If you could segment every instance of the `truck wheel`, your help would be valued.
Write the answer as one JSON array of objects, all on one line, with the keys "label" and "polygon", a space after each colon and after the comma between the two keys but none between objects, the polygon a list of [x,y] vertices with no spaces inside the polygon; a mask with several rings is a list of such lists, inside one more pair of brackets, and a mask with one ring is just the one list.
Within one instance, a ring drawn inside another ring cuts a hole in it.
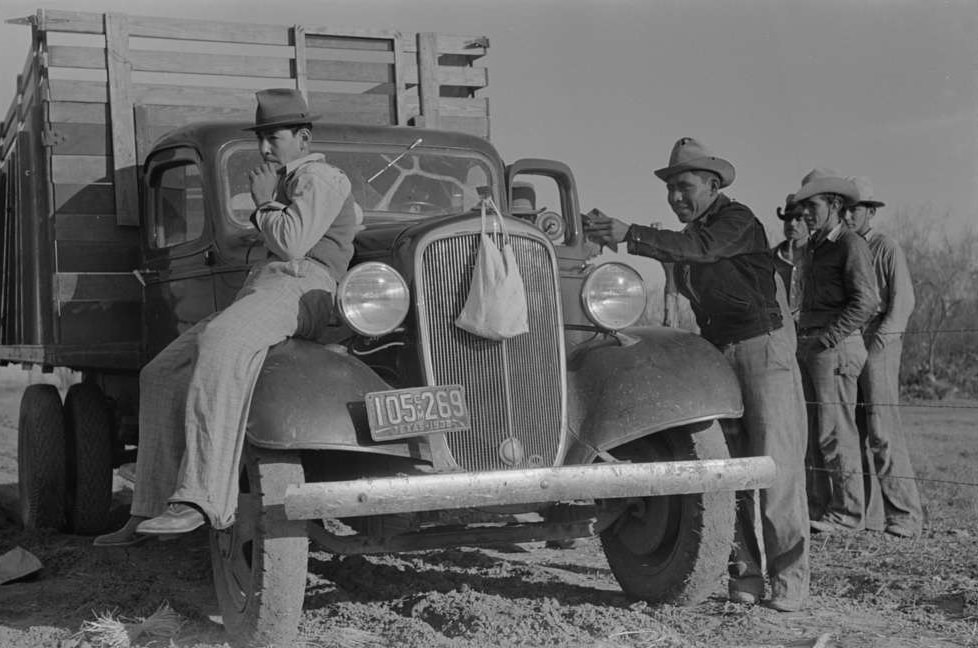
[{"label": "truck wheel", "polygon": [[18,479],[21,520],[26,529],[50,528],[61,529],[65,522],[66,465],[65,428],[60,394],[55,386],[47,384],[35,384],[27,387],[21,399],[18,430]]},{"label": "truck wheel", "polygon": [[235,646],[292,646],[297,633],[305,591],[308,553],[306,521],[289,521],[284,514],[283,499],[287,485],[305,483],[299,453],[258,449],[246,443],[242,459],[236,520],[228,529],[211,531],[210,542],[214,584],[226,631]]},{"label": "truck wheel", "polygon": [[[625,594],[653,603],[692,605],[702,601],[717,588],[728,562],[733,540],[735,517],[735,494],[731,492],[712,492],[683,495],[637,498],[616,521],[601,533],[601,543],[610,566]],[[659,433],[633,442],[611,452],[616,458],[638,462],[680,460],[722,459],[730,456],[720,427],[715,421],[710,427],[684,427]]]},{"label": "truck wheel", "polygon": [[80,383],[70,386],[66,396],[64,406],[68,478],[67,506],[69,530],[76,534],[92,535],[104,532],[110,524],[110,513],[112,497],[113,443],[112,419],[105,396],[99,387],[90,383]]}]

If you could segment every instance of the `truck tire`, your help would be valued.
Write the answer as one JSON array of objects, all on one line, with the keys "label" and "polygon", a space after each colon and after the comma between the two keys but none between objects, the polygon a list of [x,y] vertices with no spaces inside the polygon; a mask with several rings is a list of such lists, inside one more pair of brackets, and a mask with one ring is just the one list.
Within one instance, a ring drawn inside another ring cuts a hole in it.
[{"label": "truck tire", "polygon": [[99,387],[91,383],[81,383],[70,386],[64,402],[68,480],[67,485],[68,530],[81,535],[92,535],[102,533],[109,527],[112,495],[113,447],[112,417],[105,396]]},{"label": "truck tire", "polygon": [[66,460],[65,426],[60,394],[55,386],[47,384],[35,384],[27,387],[21,399],[18,428],[18,484],[21,521],[25,529],[51,528],[60,530],[65,524]]},{"label": "truck tire", "polygon": [[297,633],[305,591],[308,555],[308,539],[305,520],[290,521],[284,515],[283,499],[287,485],[304,483],[304,475],[299,453],[259,449],[246,443],[243,453],[236,520],[230,528],[209,533],[214,584],[225,628],[234,646],[291,647]]},{"label": "truck tire", "polygon": [[[693,605],[702,601],[716,589],[727,566],[733,542],[735,518],[735,495],[732,491],[642,498],[634,501],[618,519],[601,533],[601,543],[610,566],[625,594],[652,603],[669,603],[677,605]],[[661,432],[632,442],[611,452],[618,459],[644,462],[653,461],[718,459],[730,457],[719,424],[714,421],[712,425],[689,426]]]}]

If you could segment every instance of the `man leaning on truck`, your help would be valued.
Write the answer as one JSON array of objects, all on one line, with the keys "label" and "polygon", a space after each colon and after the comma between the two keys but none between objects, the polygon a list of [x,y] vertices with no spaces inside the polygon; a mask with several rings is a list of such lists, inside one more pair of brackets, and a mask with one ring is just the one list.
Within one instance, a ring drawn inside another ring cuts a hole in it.
[{"label": "man leaning on truck", "polygon": [[218,530],[233,524],[237,499],[238,465],[244,442],[248,401],[269,347],[292,336],[315,340],[333,319],[333,293],[353,254],[353,239],[362,222],[362,211],[352,197],[350,182],[342,171],[326,163],[323,154],[311,153],[311,116],[302,94],[289,88],[258,91],[255,130],[263,163],[249,173],[252,196],[257,207],[251,219],[269,252],[269,257],[252,268],[232,305],[187,330],[144,367],[140,374],[139,447],[130,519],[121,530],[95,538],[96,546],[126,546],[151,536],[187,533],[207,523]]},{"label": "man leaning on truck", "polygon": [[[772,596],[764,605],[780,611],[797,611],[807,602],[809,587],[809,532],[803,467],[806,444],[806,423],[801,378],[795,358],[795,345],[791,322],[784,322],[776,297],[775,269],[764,227],[747,207],[728,198],[719,190],[731,184],[736,172],[729,162],[711,154],[693,138],[681,138],[674,146],[668,166],[654,173],[667,184],[667,201],[686,228],[678,232],[626,224],[595,209],[588,213],[584,223],[588,236],[600,245],[627,242],[628,252],[674,264],[680,292],[689,299],[703,336],[723,352],[739,379],[744,403],[743,434],[731,441],[733,451],[741,456],[770,455],[779,467],[775,483],[761,494],[761,522]],[[739,494],[737,531],[738,541],[731,558],[730,600],[751,604],[758,602],[764,593],[764,580],[753,522],[753,500],[750,492]]]}]

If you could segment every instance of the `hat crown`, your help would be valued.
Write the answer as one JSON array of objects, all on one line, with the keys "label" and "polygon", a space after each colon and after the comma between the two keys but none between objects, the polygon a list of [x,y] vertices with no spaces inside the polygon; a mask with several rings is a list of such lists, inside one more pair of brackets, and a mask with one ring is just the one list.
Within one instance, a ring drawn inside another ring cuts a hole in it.
[{"label": "hat crown", "polygon": [[873,188],[868,177],[864,176],[850,176],[846,178],[855,185],[858,194],[857,203],[883,204],[875,199]]},{"label": "hat crown", "polygon": [[688,171],[702,170],[712,172],[720,178],[720,188],[731,185],[735,177],[735,171],[733,165],[726,160],[715,155],[697,140],[691,137],[681,137],[674,145],[671,152],[668,166],[654,171],[655,175],[664,181],[668,182],[670,177]]},{"label": "hat crown", "polygon": [[536,196],[534,186],[530,183],[517,181],[512,184],[511,190],[512,198],[510,208],[512,212],[521,211],[525,212],[532,211],[536,211]]},{"label": "hat crown", "polygon": [[310,113],[306,100],[298,90],[286,88],[273,88],[256,92],[257,104],[254,130],[275,127],[282,127],[311,122],[314,118]]},{"label": "hat crown", "polygon": [[835,170],[827,168],[815,168],[803,177],[801,184],[803,186],[814,181],[829,179],[841,179],[843,176]]},{"label": "hat crown", "polygon": [[675,144],[672,150],[669,161],[669,166],[674,166],[682,164],[686,164],[695,160],[706,157],[715,157],[710,151],[694,138],[688,137],[681,137]]}]

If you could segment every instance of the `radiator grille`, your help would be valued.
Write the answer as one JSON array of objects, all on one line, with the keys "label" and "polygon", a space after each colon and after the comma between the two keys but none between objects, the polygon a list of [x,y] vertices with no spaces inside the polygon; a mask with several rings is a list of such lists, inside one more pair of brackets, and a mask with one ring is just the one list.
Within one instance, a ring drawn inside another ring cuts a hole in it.
[{"label": "radiator grille", "polygon": [[[459,329],[453,323],[465,303],[478,248],[479,234],[473,234],[435,240],[423,251],[419,283],[425,306],[420,312],[420,325],[428,330],[430,344],[424,351],[429,352],[434,384],[464,384],[472,419],[472,431],[448,434],[449,447],[460,467],[467,470],[487,470],[520,467],[550,466],[556,463],[562,425],[563,381],[561,358],[559,306],[551,257],[545,244],[533,238],[511,235],[511,242],[527,292],[530,332],[501,342],[484,339]],[[522,450],[522,460],[514,466],[504,463],[500,455],[500,447],[515,438]]]}]

